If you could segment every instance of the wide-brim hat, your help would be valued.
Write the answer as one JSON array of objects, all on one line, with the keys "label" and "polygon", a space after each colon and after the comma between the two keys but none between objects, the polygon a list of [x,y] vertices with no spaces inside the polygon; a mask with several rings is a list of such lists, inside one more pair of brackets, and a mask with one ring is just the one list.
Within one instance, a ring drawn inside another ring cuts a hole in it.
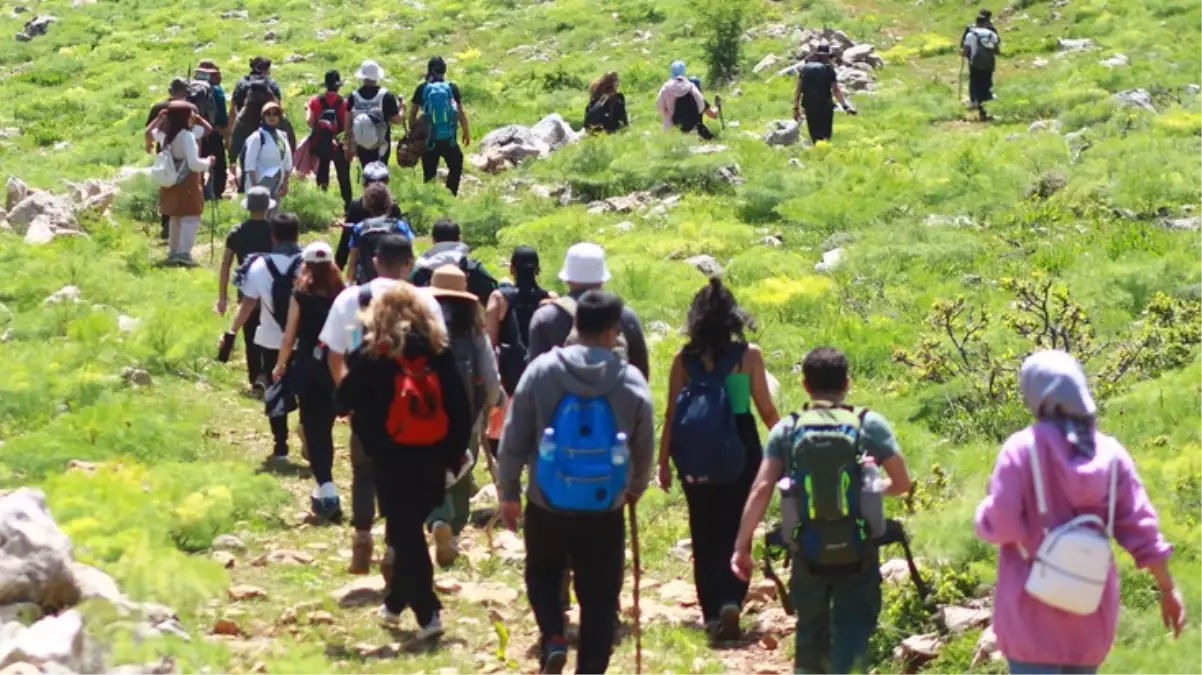
[{"label": "wide-brim hat", "polygon": [[376,61],[369,59],[362,63],[355,75],[356,79],[378,81],[384,79],[385,72]]},{"label": "wide-brim hat", "polygon": [[479,298],[467,290],[467,278],[463,271],[456,265],[446,264],[435,269],[432,274],[429,289],[430,293],[437,298],[445,297],[463,299],[478,302]]}]

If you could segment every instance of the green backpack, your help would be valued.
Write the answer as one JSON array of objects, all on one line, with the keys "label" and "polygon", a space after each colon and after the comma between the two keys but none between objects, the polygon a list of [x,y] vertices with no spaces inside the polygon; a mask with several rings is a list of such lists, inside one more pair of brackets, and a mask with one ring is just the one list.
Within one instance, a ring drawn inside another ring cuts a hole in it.
[{"label": "green backpack", "polygon": [[813,574],[831,576],[861,572],[868,560],[869,529],[859,507],[862,480],[860,460],[862,456],[861,432],[867,409],[844,406],[812,406],[808,403],[800,413],[793,413],[792,450],[786,461],[785,474],[792,484],[782,491],[782,525],[800,559],[805,561]]}]

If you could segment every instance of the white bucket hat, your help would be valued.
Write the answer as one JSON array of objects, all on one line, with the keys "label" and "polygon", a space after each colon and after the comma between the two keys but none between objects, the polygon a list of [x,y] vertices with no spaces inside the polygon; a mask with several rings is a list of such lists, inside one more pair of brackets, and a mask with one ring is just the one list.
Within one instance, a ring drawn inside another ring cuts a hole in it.
[{"label": "white bucket hat", "polygon": [[375,60],[369,59],[364,61],[354,76],[358,79],[378,81],[384,79],[385,72]]},{"label": "white bucket hat", "polygon": [[601,284],[607,282],[611,277],[606,265],[604,248],[596,244],[584,242],[576,244],[570,247],[566,253],[563,266],[558,276],[562,282],[579,284]]}]

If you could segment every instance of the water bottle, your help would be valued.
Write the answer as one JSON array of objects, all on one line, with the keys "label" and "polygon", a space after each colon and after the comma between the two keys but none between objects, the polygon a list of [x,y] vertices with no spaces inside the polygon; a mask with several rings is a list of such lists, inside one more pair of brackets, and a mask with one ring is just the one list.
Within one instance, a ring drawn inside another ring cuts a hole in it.
[{"label": "water bottle", "polygon": [[616,436],[616,440],[611,452],[612,465],[622,467],[626,465],[630,456],[627,433],[619,432]]},{"label": "water bottle", "polygon": [[545,461],[552,461],[556,452],[556,446],[554,437],[555,433],[553,428],[549,427],[544,429],[542,438],[539,445],[539,452],[540,460]]},{"label": "water bottle", "polygon": [[782,537],[788,546],[792,549],[796,530],[800,517],[800,503],[795,482],[791,476],[786,475],[777,482],[777,487],[780,497],[781,527]]},{"label": "water bottle", "polygon": [[885,535],[884,500],[885,482],[874,458],[870,456],[865,456],[861,464],[862,484],[860,502],[861,512],[869,527],[869,535],[873,540]]}]

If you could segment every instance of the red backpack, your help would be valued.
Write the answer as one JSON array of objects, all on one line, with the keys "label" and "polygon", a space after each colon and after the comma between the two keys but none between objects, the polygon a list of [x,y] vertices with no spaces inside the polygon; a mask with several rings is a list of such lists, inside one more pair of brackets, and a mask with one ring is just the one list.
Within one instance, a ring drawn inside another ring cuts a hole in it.
[{"label": "red backpack", "polygon": [[387,431],[395,443],[406,446],[423,446],[432,445],[445,439],[449,430],[449,419],[444,405],[443,390],[439,377],[430,367],[426,357],[412,359],[400,358],[396,359],[401,369],[394,380],[394,394],[387,416]]}]

